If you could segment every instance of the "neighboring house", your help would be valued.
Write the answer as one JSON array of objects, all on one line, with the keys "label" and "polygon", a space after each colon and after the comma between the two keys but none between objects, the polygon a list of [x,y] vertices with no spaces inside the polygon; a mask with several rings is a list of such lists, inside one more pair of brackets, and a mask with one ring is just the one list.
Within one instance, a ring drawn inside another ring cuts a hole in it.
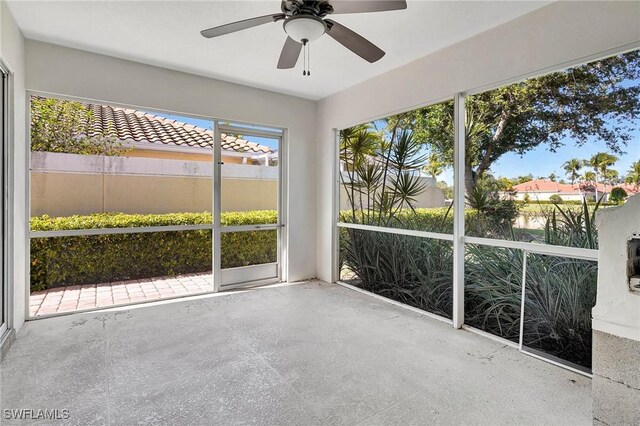
[{"label": "neighboring house", "polygon": [[[93,125],[95,134],[110,132],[127,148],[132,149],[125,154],[129,157],[139,157],[173,159],[192,161],[212,161],[212,151],[214,134],[212,130],[199,127],[142,111],[96,104],[84,104],[92,113],[94,118]],[[277,159],[277,152],[267,146],[252,142],[231,135],[221,134],[222,161],[231,164],[256,164],[269,165],[270,160]]]},{"label": "neighboring house", "polygon": [[[581,201],[584,195],[589,200],[596,200],[596,185],[592,182],[569,184],[558,183],[547,179],[536,179],[516,185],[512,188],[515,192],[514,199],[519,200],[524,200],[528,195],[528,199],[532,201],[548,201],[552,195],[558,195],[565,201]],[[637,188],[627,184],[611,185],[606,185],[599,183],[597,187],[598,198],[602,198],[606,202],[612,189],[616,187],[622,188],[630,195],[634,194],[638,192]]]}]

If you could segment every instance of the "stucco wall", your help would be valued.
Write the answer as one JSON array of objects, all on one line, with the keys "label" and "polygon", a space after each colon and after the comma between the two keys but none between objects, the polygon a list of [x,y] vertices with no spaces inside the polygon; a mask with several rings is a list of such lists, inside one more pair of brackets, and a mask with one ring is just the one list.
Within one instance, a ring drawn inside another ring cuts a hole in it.
[{"label": "stucco wall", "polygon": [[627,263],[629,257],[628,238],[640,238],[640,194],[633,196],[622,206],[599,210],[596,215],[596,219],[599,232],[599,259],[597,294],[597,303],[592,310],[593,342],[593,410],[594,424],[615,425],[640,424],[640,370],[638,366],[640,359],[640,293],[631,291]]},{"label": "stucco wall", "polygon": [[640,341],[640,294],[630,292],[627,274],[627,239],[634,235],[640,235],[640,193],[629,198],[623,206],[601,209],[596,213],[596,221],[599,232],[599,261],[597,302],[592,311],[593,319],[593,329],[633,340]]},{"label": "stucco wall", "polygon": [[[152,214],[212,211],[212,164],[203,162],[132,157],[110,157],[41,152],[32,152],[31,157],[31,215],[67,216],[106,212],[118,212],[134,214]],[[278,199],[278,167],[226,164],[222,168],[221,195],[221,211],[240,211],[277,209]]]},{"label": "stucco wall", "polygon": [[[446,204],[444,195],[441,189],[437,187],[436,179],[429,177],[420,177],[421,181],[425,184],[424,190],[414,197],[415,201],[414,208],[425,208],[444,207],[448,204]],[[350,210],[352,206],[349,201],[349,197],[346,192],[344,184],[340,184],[340,210]],[[358,206],[358,202],[356,199],[356,206]]]},{"label": "stucco wall", "polygon": [[[204,153],[200,152],[196,153],[155,150],[135,148],[127,152],[128,157],[154,158],[193,161],[213,162],[213,151]],[[229,155],[224,150],[221,154],[221,158],[224,163],[233,164],[243,164],[243,157],[234,155]],[[251,159],[247,162],[251,165]]]},{"label": "stucco wall", "polygon": [[[202,178],[147,176],[119,176],[98,174],[48,173],[36,173],[31,174],[31,215],[68,216],[107,212],[118,212],[132,214],[156,214],[186,212],[210,212],[212,208],[212,179]],[[277,180],[261,181],[234,179],[223,179],[221,183],[222,211],[241,211],[277,209]]]},{"label": "stucco wall", "polygon": [[556,70],[591,59],[596,55],[609,55],[621,50],[640,46],[640,3],[636,2],[555,2],[502,25],[321,100],[319,108],[317,155],[318,171],[317,204],[324,207],[319,210],[317,226],[317,276],[324,280],[332,280],[333,231],[332,226],[335,204],[334,197],[335,139],[334,129],[339,129],[452,98],[457,93],[486,89],[527,77]]}]

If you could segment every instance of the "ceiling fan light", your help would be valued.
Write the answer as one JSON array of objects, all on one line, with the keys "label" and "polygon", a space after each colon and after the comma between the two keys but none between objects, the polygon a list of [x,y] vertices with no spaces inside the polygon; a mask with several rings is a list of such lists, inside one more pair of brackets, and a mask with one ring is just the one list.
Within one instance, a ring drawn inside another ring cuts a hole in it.
[{"label": "ceiling fan light", "polygon": [[305,40],[308,42],[312,42],[318,39],[325,33],[327,28],[325,23],[322,19],[311,16],[296,16],[286,20],[284,24],[285,32],[294,40],[301,43]]}]

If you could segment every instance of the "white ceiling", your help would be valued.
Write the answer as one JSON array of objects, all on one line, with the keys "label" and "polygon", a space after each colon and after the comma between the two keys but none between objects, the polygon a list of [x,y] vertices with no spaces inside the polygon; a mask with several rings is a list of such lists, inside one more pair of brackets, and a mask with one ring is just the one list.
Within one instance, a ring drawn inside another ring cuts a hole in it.
[{"label": "white ceiling", "polygon": [[233,82],[313,99],[319,99],[342,90],[544,6],[549,2],[511,1],[408,1],[408,10],[378,13],[335,15],[331,18],[365,36],[388,53],[378,63],[370,64],[355,55],[326,35],[311,46],[311,77],[303,77],[301,63],[294,70],[277,70],[276,65],[285,37],[281,23],[270,24],[212,39],[205,39],[199,34],[200,30],[230,22],[280,11],[280,0],[242,1],[99,1],[95,0],[73,1],[8,1],[10,8],[25,37]]}]

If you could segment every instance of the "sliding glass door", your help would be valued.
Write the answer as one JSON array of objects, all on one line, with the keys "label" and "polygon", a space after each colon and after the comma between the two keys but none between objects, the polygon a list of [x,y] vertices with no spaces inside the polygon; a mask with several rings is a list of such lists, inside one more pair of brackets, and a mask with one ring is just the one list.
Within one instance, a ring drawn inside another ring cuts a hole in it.
[{"label": "sliding glass door", "polygon": [[280,150],[282,142],[282,132],[274,129],[259,128],[252,126],[230,125],[220,124],[218,130],[220,143],[215,145],[220,151],[220,177],[219,181],[220,205],[220,248],[221,286],[241,284],[250,284],[267,280],[277,280],[280,276],[280,247],[282,223],[280,211],[281,200],[280,181]]}]

